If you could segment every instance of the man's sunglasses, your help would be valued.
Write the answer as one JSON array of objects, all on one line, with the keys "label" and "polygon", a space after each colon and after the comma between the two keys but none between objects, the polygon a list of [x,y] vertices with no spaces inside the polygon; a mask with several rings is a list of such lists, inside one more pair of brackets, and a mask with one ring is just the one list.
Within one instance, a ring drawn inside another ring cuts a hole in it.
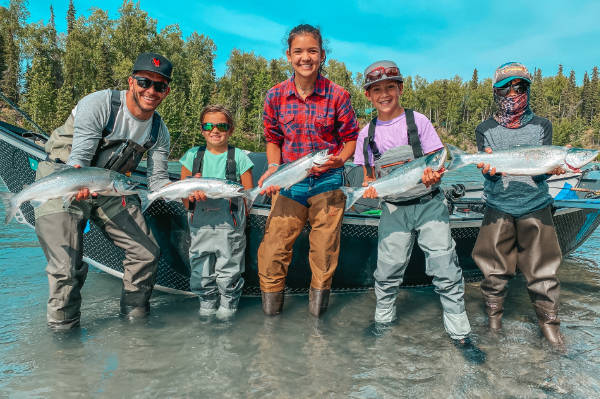
[{"label": "man's sunglasses", "polygon": [[139,86],[144,89],[148,89],[153,85],[154,85],[154,89],[156,92],[163,93],[168,89],[169,84],[161,81],[154,81],[150,79],[143,77],[135,75],[131,77],[136,80],[138,85]]},{"label": "man's sunglasses", "polygon": [[381,66],[373,69],[373,70],[366,74],[366,82],[372,82],[378,80],[384,75],[387,77],[396,77],[400,75],[400,70],[396,67],[385,67]]},{"label": "man's sunglasses", "polygon": [[228,123],[215,123],[217,124],[211,123],[202,123],[201,127],[203,131],[212,131],[215,127],[221,132],[228,132],[230,129],[230,124]]},{"label": "man's sunglasses", "polygon": [[511,83],[510,82],[505,85],[501,87],[494,88],[495,92],[499,95],[503,97],[507,96],[510,92],[512,87],[513,91],[518,94],[522,94],[526,92],[530,84],[524,81],[519,81],[521,82]]}]

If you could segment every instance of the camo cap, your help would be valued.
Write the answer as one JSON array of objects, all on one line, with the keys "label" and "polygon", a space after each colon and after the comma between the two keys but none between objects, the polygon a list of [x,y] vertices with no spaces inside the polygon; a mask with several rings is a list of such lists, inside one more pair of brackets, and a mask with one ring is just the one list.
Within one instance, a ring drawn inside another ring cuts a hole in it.
[{"label": "camo cap", "polygon": [[523,64],[516,62],[509,62],[504,64],[497,68],[494,74],[493,83],[493,87],[501,87],[505,85],[511,81],[515,79],[521,79],[531,83],[532,78],[527,68]]}]

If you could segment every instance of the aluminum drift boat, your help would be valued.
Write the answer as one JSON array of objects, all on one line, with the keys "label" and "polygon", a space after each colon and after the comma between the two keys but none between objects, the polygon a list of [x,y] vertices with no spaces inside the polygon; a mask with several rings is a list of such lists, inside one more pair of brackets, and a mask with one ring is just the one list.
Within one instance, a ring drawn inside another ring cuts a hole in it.
[{"label": "aluminum drift boat", "polygon": [[[378,214],[359,214],[377,209],[377,202],[370,200],[360,200],[344,217],[342,230],[340,262],[333,281],[333,289],[338,292],[370,289],[373,285],[373,272],[376,268]],[[189,236],[185,209],[178,203],[159,201],[155,202],[144,214],[161,247],[156,289],[172,293],[189,294],[189,263],[188,258]],[[566,183],[580,191],[568,190],[571,197],[560,201],[554,219],[563,255],[567,255],[583,243],[600,223],[600,205],[591,198],[600,191],[600,171],[589,170],[581,174],[564,175],[551,179],[552,194],[557,196]],[[48,137],[0,121],[0,178],[10,191],[19,192],[25,184],[33,183],[38,162],[47,159],[43,147]],[[461,267],[467,280],[479,279],[480,274],[470,255],[482,220],[483,205],[481,201],[482,186],[466,187],[462,185],[443,186],[451,211],[451,227]],[[94,224],[84,233],[84,261],[93,266],[114,276],[122,277],[123,251],[112,244]],[[248,239],[245,276],[246,284],[245,295],[258,294],[257,260],[256,253],[263,236],[264,227],[270,208],[267,198],[259,197],[250,213],[247,234]],[[305,292],[309,286],[310,272],[307,255],[309,226],[307,225],[296,242],[287,280],[289,292]],[[424,272],[424,255],[416,244],[405,277],[404,286],[421,286],[431,284]],[[250,153],[255,166],[253,171],[255,182],[266,168],[265,153]],[[351,185],[359,185],[362,179],[362,168],[347,166],[347,179]],[[33,227],[34,220],[32,207],[27,203],[21,206],[22,221]],[[145,184],[145,169],[140,167],[131,178]],[[177,180],[180,176],[173,174],[170,179]]]}]

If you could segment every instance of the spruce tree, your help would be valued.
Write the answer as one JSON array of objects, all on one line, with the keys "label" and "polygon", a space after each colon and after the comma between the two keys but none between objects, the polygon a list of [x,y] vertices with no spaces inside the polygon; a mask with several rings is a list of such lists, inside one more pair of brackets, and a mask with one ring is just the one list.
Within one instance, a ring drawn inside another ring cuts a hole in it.
[{"label": "spruce tree", "polygon": [[76,16],[76,11],[74,5],[73,0],[69,0],[69,5],[66,18],[67,22],[67,35],[69,35],[73,29],[74,27]]}]

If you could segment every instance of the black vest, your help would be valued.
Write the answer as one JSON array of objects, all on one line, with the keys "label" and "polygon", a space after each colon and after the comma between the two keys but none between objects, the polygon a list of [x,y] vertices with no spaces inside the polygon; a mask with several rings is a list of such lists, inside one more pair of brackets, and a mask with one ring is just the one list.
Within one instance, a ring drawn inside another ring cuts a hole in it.
[{"label": "black vest", "polygon": [[102,139],[91,162],[91,166],[99,167],[123,173],[131,172],[136,169],[143,156],[148,150],[154,146],[157,141],[161,123],[161,116],[155,111],[153,116],[150,137],[144,145],[140,145],[131,140],[127,139],[108,140],[107,137],[113,132],[116,120],[116,116],[121,106],[121,93],[117,90],[112,90],[111,95],[111,110],[109,119],[102,133]]}]

